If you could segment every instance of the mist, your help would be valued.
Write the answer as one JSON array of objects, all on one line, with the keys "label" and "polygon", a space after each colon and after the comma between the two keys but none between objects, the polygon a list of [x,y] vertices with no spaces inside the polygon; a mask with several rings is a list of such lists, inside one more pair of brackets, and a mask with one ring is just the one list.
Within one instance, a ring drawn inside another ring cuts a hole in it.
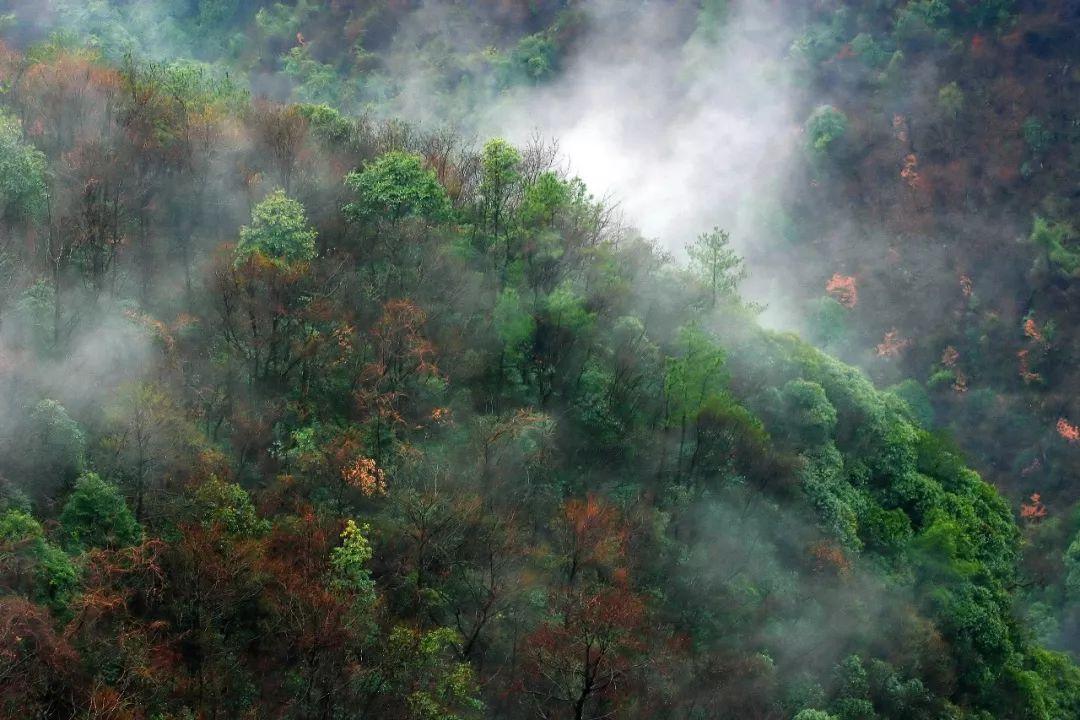
[{"label": "mist", "polygon": [[[1019,513],[969,466],[941,428],[967,420],[986,445],[1009,446],[1003,392],[1050,407],[1052,450],[1024,463],[1023,482],[1040,483],[1080,439],[1055,369],[1065,317],[1031,288],[1039,312],[1018,321],[1020,289],[1037,277],[1022,239],[984,273],[957,255],[966,237],[1004,232],[977,204],[1037,181],[1061,128],[1022,116],[1001,122],[1043,153],[1012,173],[954,163],[994,92],[1016,105],[1022,94],[968,70],[991,33],[969,4],[851,2],[542,0],[92,2],[12,0],[0,60],[0,229],[0,619],[0,678],[13,658],[34,670],[33,683],[0,684],[0,716],[78,717],[112,697],[134,717],[627,718],[900,718],[1080,716],[1080,670],[1042,645],[1071,635],[1080,541],[1062,503],[1033,494]],[[1072,221],[1049,219],[1036,269],[1080,267]],[[1045,578],[1021,566],[1036,541]]]},{"label": "mist", "polygon": [[782,260],[770,250],[782,229],[781,201],[792,164],[802,146],[797,90],[786,63],[795,29],[788,27],[776,3],[735,1],[719,12],[719,27],[698,26],[698,7],[675,3],[628,4],[606,0],[589,0],[576,8],[585,15],[583,34],[574,40],[552,81],[473,93],[469,108],[444,106],[442,78],[415,51],[424,46],[452,46],[472,53],[495,41],[492,28],[452,3],[428,0],[404,24],[387,59],[391,75],[401,79],[401,91],[391,104],[401,117],[439,125],[450,113],[460,127],[480,138],[501,136],[520,146],[535,138],[556,143],[568,175],[581,177],[595,195],[618,206],[623,220],[678,258],[698,234],[719,227],[730,232],[733,246],[746,257],[751,275],[741,289],[748,298],[768,308],[761,319],[770,326],[790,328],[797,324],[787,299],[792,290]]},{"label": "mist", "polygon": [[775,198],[799,131],[793,116],[792,89],[781,68],[791,38],[774,10],[767,3],[735,3],[723,28],[711,34],[697,29],[687,42],[685,11],[665,4],[649,5],[639,12],[629,12],[619,3],[593,2],[586,5],[589,31],[557,80],[549,85],[513,93],[484,115],[483,128],[522,143],[533,132],[556,139],[574,174],[580,175],[598,195],[610,194],[621,206],[631,222],[670,251],[678,251],[698,234],[716,225],[731,231],[735,244],[748,250],[762,231],[753,211]]}]

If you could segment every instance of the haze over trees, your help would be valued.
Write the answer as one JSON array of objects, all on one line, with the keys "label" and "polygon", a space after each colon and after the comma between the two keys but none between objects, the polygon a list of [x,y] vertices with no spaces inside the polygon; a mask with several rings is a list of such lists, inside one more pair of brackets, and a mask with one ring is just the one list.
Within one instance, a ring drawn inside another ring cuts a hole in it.
[{"label": "haze over trees", "polygon": [[[1071,300],[1080,259],[1076,197],[1077,4],[1002,0],[793,3],[776,23],[794,39],[778,67],[800,113],[789,182],[746,209],[763,235],[746,239],[711,221],[686,238],[643,238],[631,211],[578,178],[554,141],[479,136],[466,119],[582,71],[576,60],[604,22],[627,18],[628,41],[650,43],[640,18],[662,18],[689,62],[709,63],[739,29],[740,2],[650,3],[425,3],[213,0],[185,3],[1,2],[0,92],[0,718],[167,720],[264,717],[305,719],[631,718],[1063,720],[1080,716],[1080,516],[1076,512],[1080,438]],[[746,285],[761,275],[784,278],[791,333],[762,328],[770,297],[750,296]],[[473,27],[456,46],[440,38]]]}]

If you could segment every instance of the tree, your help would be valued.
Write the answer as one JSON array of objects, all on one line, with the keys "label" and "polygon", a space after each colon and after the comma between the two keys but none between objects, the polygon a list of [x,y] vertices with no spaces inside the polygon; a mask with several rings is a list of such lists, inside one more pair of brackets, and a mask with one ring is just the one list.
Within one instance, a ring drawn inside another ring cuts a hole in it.
[{"label": "tree", "polygon": [[1077,535],[1068,546],[1064,555],[1063,560],[1066,572],[1065,585],[1066,592],[1069,599],[1075,602],[1080,600],[1080,535]]},{"label": "tree", "polygon": [[258,537],[269,530],[270,523],[260,517],[248,493],[238,484],[225,482],[215,476],[200,485],[196,490],[192,499],[195,513],[206,525],[219,526],[231,535],[238,537]]},{"label": "tree", "polygon": [[954,80],[942,86],[939,90],[937,100],[937,108],[947,119],[954,121],[958,118],[964,107],[965,97],[963,92]]},{"label": "tree", "polygon": [[591,582],[598,576],[607,576],[624,562],[627,536],[616,508],[601,498],[591,494],[584,499],[571,499],[564,502],[556,529],[560,562],[564,567],[566,585],[573,586],[582,581]]},{"label": "tree", "polygon": [[687,431],[691,423],[707,405],[708,401],[724,393],[728,377],[724,370],[725,354],[700,328],[691,326],[680,329],[679,342],[683,353],[678,357],[669,359],[664,385],[667,419],[669,426],[676,425],[681,429],[675,471],[676,478],[681,476],[688,438]]},{"label": "tree", "polygon": [[215,283],[220,339],[245,364],[248,383],[282,383],[324,346],[330,332],[324,322],[325,314],[317,318],[312,312],[319,307],[315,299],[321,299],[308,261],[289,262],[264,255],[262,251],[257,250],[239,258],[236,253],[217,257]]},{"label": "tree", "polygon": [[[389,682],[387,701],[381,717],[415,720],[464,720],[481,717],[485,705],[478,697],[476,682],[472,667],[454,657],[453,648],[461,640],[451,628],[419,629],[397,625],[386,640],[385,659],[379,670]],[[402,699],[405,704],[404,708],[399,705]]]},{"label": "tree", "polygon": [[260,103],[253,107],[250,119],[257,145],[264,154],[269,156],[276,169],[285,193],[291,193],[294,172],[308,132],[308,121],[298,105],[285,106],[268,103]]},{"label": "tree", "polygon": [[552,616],[525,639],[524,690],[544,718],[557,709],[575,720],[610,717],[617,714],[620,701],[629,697],[643,699],[644,694],[636,684],[645,682],[647,666],[651,665],[648,614],[644,599],[623,585],[555,593],[552,604]]},{"label": "tree", "polygon": [[479,190],[480,196],[482,224],[496,243],[501,233],[505,235],[504,256],[504,266],[510,262],[510,238],[505,228],[510,204],[517,191],[520,179],[521,155],[515,148],[504,140],[497,138],[489,141],[484,145],[481,155],[481,177]]},{"label": "tree", "polygon": [[393,300],[384,304],[382,315],[370,332],[374,354],[374,359],[363,368],[360,387],[354,395],[360,409],[374,426],[374,459],[377,464],[383,461],[383,431],[405,424],[407,390],[419,379],[437,379],[439,375],[433,344],[426,337],[424,331],[427,315],[424,310],[409,300]]},{"label": "tree", "polygon": [[46,211],[47,195],[46,175],[47,167],[44,154],[23,140],[21,125],[18,120],[0,110],[0,214],[9,224],[38,218]]},{"label": "tree", "polygon": [[0,584],[8,590],[18,592],[49,607],[54,613],[62,617],[67,613],[78,584],[78,573],[74,564],[66,553],[47,539],[41,525],[30,515],[19,510],[10,510],[0,514]]},{"label": "tree", "polygon": [[372,271],[379,296],[385,298],[390,294],[391,279],[396,277],[396,295],[408,294],[411,287],[423,283],[426,269],[440,252],[429,243],[429,226],[446,221],[450,217],[451,203],[434,170],[425,166],[423,158],[413,153],[394,151],[383,155],[360,171],[348,174],[346,185],[358,198],[343,207],[345,217],[359,224],[371,233],[361,236],[361,245],[357,252],[365,266]]},{"label": "tree", "polygon": [[805,130],[808,140],[809,149],[815,156],[822,157],[833,155],[847,133],[849,122],[846,115],[841,111],[830,105],[823,105],[814,110],[807,121]]},{"label": "tree", "polygon": [[820,384],[799,378],[788,381],[778,393],[778,405],[776,409],[777,425],[774,432],[779,431],[794,446],[805,449],[816,448],[826,444],[832,436],[837,422],[837,413]]},{"label": "tree", "polygon": [[445,189],[439,182],[434,170],[426,168],[420,156],[408,152],[394,151],[383,155],[360,171],[350,173],[345,180],[347,187],[358,195],[358,199],[344,206],[345,214],[355,220],[372,223],[379,222],[396,223],[408,218],[414,218],[432,222],[438,222],[446,219],[450,212],[450,201]]},{"label": "tree", "polygon": [[793,720],[840,720],[837,716],[831,714],[824,711],[813,709],[804,709],[797,713],[793,718]]},{"label": "tree", "polygon": [[170,470],[178,475],[189,470],[199,439],[196,432],[170,397],[155,386],[147,383],[122,388],[115,403],[109,405],[108,414],[114,431],[105,439],[105,445],[113,454],[114,470],[134,497],[136,520],[145,520],[147,496],[155,497],[151,490],[159,485]]},{"label": "tree", "polygon": [[79,655],[55,626],[55,622],[45,609],[19,596],[0,596],[0,717],[10,718],[27,717],[47,717],[56,713],[71,716],[84,709],[88,699],[77,683],[75,670],[79,661]]},{"label": "tree", "polygon": [[86,436],[84,431],[59,402],[47,398],[35,403],[15,435],[21,452],[11,454],[5,461],[9,471],[23,479],[27,488],[32,490],[34,501],[54,502],[58,493],[69,488],[85,464]]},{"label": "tree", "polygon": [[311,261],[315,257],[317,232],[309,225],[303,204],[286,196],[284,191],[279,189],[272,193],[255,207],[252,213],[252,224],[241,228],[239,241],[236,248],[237,261],[242,262],[256,253],[278,264],[286,265]]},{"label": "tree", "polygon": [[142,538],[142,529],[116,487],[104,481],[97,474],[90,472],[80,477],[59,518],[62,530],[75,549],[98,548],[116,548],[135,544]]},{"label": "tree", "polygon": [[364,533],[370,531],[369,527],[360,527],[350,518],[341,534],[342,544],[331,551],[332,586],[340,591],[356,595],[358,599],[368,607],[375,603],[375,587],[368,568],[373,555],[373,550]]},{"label": "tree", "polygon": [[710,291],[710,307],[715,307],[719,298],[730,300],[737,298],[738,284],[748,276],[742,258],[730,248],[730,235],[725,231],[715,227],[712,231],[700,234],[694,242],[686,248],[692,263],[692,267]]}]

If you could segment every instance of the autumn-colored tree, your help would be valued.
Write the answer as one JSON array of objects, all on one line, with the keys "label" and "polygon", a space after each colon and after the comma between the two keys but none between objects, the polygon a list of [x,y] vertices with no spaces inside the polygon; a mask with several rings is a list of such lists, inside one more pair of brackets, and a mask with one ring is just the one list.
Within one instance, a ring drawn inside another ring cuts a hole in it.
[{"label": "autumn-colored tree", "polygon": [[246,366],[249,382],[281,382],[300,366],[306,353],[313,351],[312,341],[318,339],[308,332],[304,314],[311,302],[309,275],[305,264],[282,266],[258,252],[249,256],[238,265],[231,255],[220,258],[215,279],[217,295],[218,329],[222,340]]},{"label": "autumn-colored tree", "polygon": [[1064,418],[1059,418],[1056,424],[1056,430],[1060,437],[1069,443],[1074,444],[1080,442],[1080,429],[1075,425]]},{"label": "autumn-colored tree", "polygon": [[376,463],[381,462],[384,430],[389,430],[405,422],[410,391],[418,389],[415,384],[426,379],[438,380],[440,374],[435,361],[435,348],[425,335],[424,327],[427,317],[425,311],[410,300],[390,300],[383,307],[382,315],[370,331],[373,359],[363,368],[355,398],[360,411],[374,426],[374,450]]},{"label": "autumn-colored tree", "polygon": [[279,105],[265,102],[256,104],[252,109],[249,121],[254,133],[256,144],[269,159],[277,175],[286,194],[291,193],[296,166],[305,151],[305,142],[308,132],[308,121],[299,107],[294,105]]},{"label": "autumn-colored tree", "polygon": [[56,631],[53,621],[46,609],[18,596],[0,597],[0,716],[13,719],[30,713],[43,716],[75,713],[85,700],[85,693],[77,673],[78,654],[66,639]]},{"label": "autumn-colored tree", "polygon": [[1033,493],[1030,497],[1028,502],[1021,504],[1020,514],[1021,518],[1030,522],[1038,522],[1044,519],[1047,515],[1047,510],[1041,499],[1040,493]]},{"label": "autumn-colored tree", "polygon": [[557,528],[561,561],[564,565],[565,581],[568,586],[575,586],[583,573],[610,576],[622,563],[626,545],[626,532],[616,509],[602,499],[594,495],[590,495],[583,499],[570,499],[564,504]]},{"label": "autumn-colored tree", "polygon": [[574,590],[561,594],[554,599],[552,609],[553,618],[539,626],[525,641],[522,688],[527,704],[534,706],[542,716],[563,716],[579,720],[596,719],[617,714],[621,702],[627,698],[630,691],[644,681],[651,661],[648,640],[648,614],[644,600],[627,588],[615,586],[592,591]]},{"label": "autumn-colored tree", "polygon": [[857,283],[853,276],[846,276],[839,273],[835,273],[826,284],[826,292],[844,307],[853,308],[857,305],[858,301]]}]

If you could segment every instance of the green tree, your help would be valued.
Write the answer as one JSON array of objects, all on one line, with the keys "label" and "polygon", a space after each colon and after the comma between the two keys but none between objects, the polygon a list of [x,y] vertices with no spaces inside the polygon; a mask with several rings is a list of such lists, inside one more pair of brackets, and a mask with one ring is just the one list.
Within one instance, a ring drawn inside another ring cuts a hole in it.
[{"label": "green tree", "polygon": [[255,207],[252,214],[252,223],[241,228],[239,241],[236,248],[238,263],[257,254],[275,263],[285,265],[312,260],[315,256],[317,232],[309,225],[304,207],[299,201],[290,198],[280,189],[272,193]]},{"label": "green tree", "polygon": [[1065,583],[1066,592],[1070,600],[1075,602],[1080,600],[1080,534],[1078,534],[1069,545],[1064,555],[1063,559],[1066,572]]},{"label": "green tree", "polygon": [[687,326],[679,330],[680,356],[669,359],[664,385],[664,394],[667,405],[668,425],[679,427],[679,443],[676,461],[676,477],[680,476],[687,443],[687,431],[690,423],[694,421],[711,400],[724,394],[728,378],[724,370],[725,354],[706,333],[696,326]]},{"label": "green tree", "polygon": [[478,691],[472,667],[467,663],[457,661],[453,648],[461,642],[459,634],[452,629],[443,627],[427,630],[415,629],[399,625],[392,630],[387,640],[387,662],[385,668],[386,677],[400,694],[408,710],[407,717],[413,720],[462,720],[481,716],[484,705],[477,697]]},{"label": "green tree", "polygon": [[938,93],[937,104],[938,108],[944,116],[951,120],[956,120],[959,116],[963,108],[965,99],[964,94],[957,83],[953,81],[941,87]]},{"label": "green tree", "polygon": [[68,610],[70,602],[76,592],[78,581],[78,571],[69,556],[47,539],[41,526],[32,516],[19,510],[10,510],[0,515],[0,584],[11,590],[21,590],[23,576],[30,581],[30,587],[25,588],[33,599],[48,606],[54,612],[62,615]]},{"label": "green tree", "polygon": [[46,398],[35,404],[19,433],[20,451],[11,458],[14,468],[28,488],[32,488],[37,499],[52,499],[53,494],[69,487],[82,469],[85,461],[86,439],[85,433],[76,421],[72,419],[65,407],[54,400]]},{"label": "green tree", "polygon": [[118,548],[138,543],[142,536],[142,529],[116,487],[100,478],[97,474],[90,472],[80,477],[59,518],[61,529],[75,549],[96,548]]},{"label": "green tree", "polygon": [[338,590],[358,595],[367,600],[369,605],[375,601],[375,586],[368,567],[373,555],[373,550],[364,533],[371,531],[368,526],[360,527],[350,518],[341,534],[342,544],[332,550],[330,563],[332,570],[332,585]]},{"label": "green tree", "polygon": [[1072,225],[1064,222],[1054,222],[1037,215],[1034,220],[1033,227],[1030,237],[1031,242],[1042,248],[1045,252],[1050,265],[1060,272],[1066,275],[1074,275],[1080,272],[1080,250],[1075,249],[1076,241],[1080,236]]},{"label": "green tree", "polygon": [[788,381],[779,392],[779,406],[777,415],[791,439],[800,448],[817,448],[829,442],[837,423],[837,412],[829,400],[823,387],[815,382],[799,378]]},{"label": "green tree", "polygon": [[797,713],[792,720],[841,720],[835,715],[833,715],[824,711],[813,709],[804,709]]},{"label": "green tree", "polygon": [[910,46],[928,46],[947,41],[950,36],[948,26],[952,13],[946,0],[913,0],[897,10],[895,21],[895,38]]},{"label": "green tree", "polygon": [[34,147],[23,140],[21,123],[5,111],[0,111],[0,214],[11,223],[36,219],[45,211],[47,202],[47,188],[46,181],[47,167],[45,155]]},{"label": "green tree", "polygon": [[194,495],[193,502],[196,515],[207,525],[219,525],[232,535],[243,537],[257,537],[268,531],[270,527],[269,521],[260,518],[248,493],[240,485],[223,481],[216,477],[212,477],[207,481],[199,486]]},{"label": "green tree", "polygon": [[517,290],[513,288],[505,288],[499,297],[493,309],[492,320],[495,331],[502,342],[500,357],[501,374],[505,373],[507,363],[519,368],[523,363],[536,331],[536,320],[524,305]]},{"label": "green tree", "polygon": [[1039,159],[1045,155],[1052,145],[1055,139],[1052,131],[1037,117],[1027,117],[1022,127],[1023,137],[1033,157]]},{"label": "green tree", "polygon": [[481,155],[481,173],[480,192],[483,226],[497,243],[501,233],[504,237],[504,266],[509,263],[511,253],[510,236],[506,231],[507,219],[511,202],[517,192],[520,182],[521,155],[515,148],[503,139],[495,138],[485,143]]},{"label": "green tree", "polygon": [[822,157],[834,155],[848,132],[849,122],[847,116],[841,111],[830,105],[823,105],[814,110],[806,122],[805,130],[809,148],[815,156]]},{"label": "green tree", "polygon": [[692,263],[692,267],[710,291],[710,307],[715,307],[719,298],[730,300],[737,298],[738,285],[747,275],[743,260],[730,246],[730,235],[725,231],[715,227],[711,231],[700,234],[694,242],[686,248]]},{"label": "green tree", "polygon": [[383,221],[393,223],[409,218],[415,218],[436,222],[447,220],[451,210],[449,198],[434,171],[424,167],[423,159],[418,155],[397,150],[383,155],[360,171],[350,173],[345,180],[348,188],[358,195],[358,199],[344,207],[344,211],[351,219],[367,222]]},{"label": "green tree", "polygon": [[547,33],[538,33],[521,38],[516,46],[506,59],[502,61],[500,69],[501,73],[500,83],[507,87],[522,82],[538,83],[552,76],[557,71],[558,49],[555,43]]}]

